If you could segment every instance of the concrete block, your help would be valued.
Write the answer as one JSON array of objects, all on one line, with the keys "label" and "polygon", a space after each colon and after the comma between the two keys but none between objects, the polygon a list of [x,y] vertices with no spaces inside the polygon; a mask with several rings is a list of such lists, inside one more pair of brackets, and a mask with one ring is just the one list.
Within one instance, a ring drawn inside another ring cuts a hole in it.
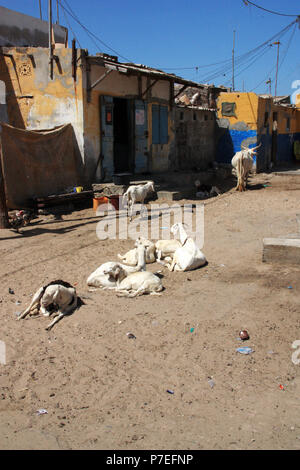
[{"label": "concrete block", "polygon": [[161,190],[163,191],[158,191],[157,194],[158,199],[174,200],[178,200],[182,199],[182,195],[180,192],[174,191],[165,191]]},{"label": "concrete block", "polygon": [[263,250],[262,261],[269,263],[279,263],[285,265],[300,265],[300,238],[264,238],[263,241]]}]

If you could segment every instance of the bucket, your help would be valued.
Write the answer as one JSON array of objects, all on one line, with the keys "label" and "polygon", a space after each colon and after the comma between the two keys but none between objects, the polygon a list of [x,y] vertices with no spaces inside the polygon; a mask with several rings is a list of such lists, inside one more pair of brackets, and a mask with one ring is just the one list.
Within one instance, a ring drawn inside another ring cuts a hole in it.
[{"label": "bucket", "polygon": [[101,197],[97,198],[93,198],[93,210],[95,210],[96,211],[99,205],[106,204],[110,201],[108,199],[107,197]]},{"label": "bucket", "polygon": [[110,204],[115,208],[113,209],[118,210],[119,208],[119,196],[111,196],[109,197],[105,197],[93,198],[93,209],[96,211],[99,205],[106,204]]},{"label": "bucket", "polygon": [[83,187],[81,186],[76,187],[73,189],[76,191],[73,191],[79,193],[83,191]]}]

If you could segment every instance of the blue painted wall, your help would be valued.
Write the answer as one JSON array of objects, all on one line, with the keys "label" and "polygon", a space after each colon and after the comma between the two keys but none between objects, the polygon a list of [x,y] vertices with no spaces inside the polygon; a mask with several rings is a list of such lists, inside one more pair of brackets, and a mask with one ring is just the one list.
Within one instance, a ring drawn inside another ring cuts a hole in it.
[{"label": "blue painted wall", "polygon": [[253,147],[257,145],[257,134],[256,130],[236,130],[225,128],[220,129],[221,135],[218,140],[217,149],[217,153],[216,158],[217,162],[230,164],[231,160],[235,153],[241,150],[241,146],[242,144],[246,146]]}]

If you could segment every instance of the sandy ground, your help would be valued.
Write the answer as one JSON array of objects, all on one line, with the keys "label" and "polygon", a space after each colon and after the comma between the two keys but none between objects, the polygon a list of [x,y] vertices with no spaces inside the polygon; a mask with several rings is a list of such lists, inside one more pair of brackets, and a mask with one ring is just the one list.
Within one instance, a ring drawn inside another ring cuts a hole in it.
[{"label": "sandy ground", "polygon": [[[103,262],[116,259],[117,253],[127,251],[134,243],[130,240],[101,241],[95,236],[98,219],[92,209],[76,211],[56,220],[51,216],[43,216],[23,230],[23,236],[7,229],[0,232],[1,320],[0,340],[6,344],[6,364],[0,365],[0,449],[108,449],[149,450],[222,449],[300,449],[300,366],[292,362],[293,342],[300,339],[300,287],[299,268],[262,263],[262,239],[296,233],[300,191],[283,177],[278,181],[270,175],[258,175],[252,178],[250,190],[244,193],[232,191],[205,202],[205,241],[203,250],[208,260],[208,266],[191,272],[171,273],[157,264],[148,265],[149,271],[163,270],[163,296],[145,296],[134,299],[120,298],[110,291],[87,292],[86,277]],[[55,279],[63,279],[75,285],[85,304],[72,315],[62,320],[49,333],[44,329],[50,319],[39,316],[16,321],[16,313],[24,310],[36,289]],[[251,338],[243,343],[237,339],[241,329],[247,329]],[[239,354],[236,349],[242,346],[250,347],[255,351],[248,355]],[[47,409],[47,414],[36,414],[39,409]],[[126,332],[133,332],[135,339],[129,339]],[[271,186],[264,187],[260,183],[269,182]]]}]

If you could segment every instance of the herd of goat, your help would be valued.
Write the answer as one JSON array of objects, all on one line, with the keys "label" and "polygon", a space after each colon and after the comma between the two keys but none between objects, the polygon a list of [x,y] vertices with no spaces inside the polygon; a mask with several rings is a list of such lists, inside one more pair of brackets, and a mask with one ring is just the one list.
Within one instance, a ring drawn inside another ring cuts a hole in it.
[{"label": "herd of goat", "polygon": [[[206,258],[192,238],[188,236],[182,223],[176,223],[171,228],[172,234],[180,239],[160,240],[153,242],[140,236],[135,242],[135,246],[124,255],[118,254],[119,259],[124,263],[111,261],[101,264],[87,279],[87,285],[91,291],[98,288],[114,290],[118,296],[135,297],[145,294],[160,295],[163,288],[161,277],[157,274],[146,270],[147,264],[157,262],[166,267],[171,271],[189,271],[204,266],[207,262]],[[73,286],[63,280],[56,280],[41,288],[35,293],[29,306],[19,315],[18,319],[22,319],[29,315],[41,313],[45,316],[53,315],[54,319],[45,329],[50,330],[60,319],[74,311],[82,302]],[[246,189],[247,179],[253,165],[253,156],[256,152],[257,147],[250,149],[243,146],[241,151],[236,153],[231,161],[237,177],[237,185],[236,190],[242,191]],[[129,186],[123,197],[123,204],[127,198],[128,214],[132,220],[132,211],[134,204],[138,202],[143,204],[148,195],[155,189],[152,181],[142,185]],[[194,184],[198,187],[198,182]]]}]

